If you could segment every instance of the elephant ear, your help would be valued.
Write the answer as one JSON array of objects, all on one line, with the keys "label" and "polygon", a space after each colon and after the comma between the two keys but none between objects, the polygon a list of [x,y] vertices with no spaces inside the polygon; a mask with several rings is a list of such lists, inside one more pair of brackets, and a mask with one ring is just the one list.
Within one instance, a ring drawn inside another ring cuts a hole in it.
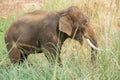
[{"label": "elephant ear", "polygon": [[72,32],[71,20],[70,20],[65,16],[63,17],[61,17],[59,21],[59,30],[65,33],[70,36],[71,36]]}]

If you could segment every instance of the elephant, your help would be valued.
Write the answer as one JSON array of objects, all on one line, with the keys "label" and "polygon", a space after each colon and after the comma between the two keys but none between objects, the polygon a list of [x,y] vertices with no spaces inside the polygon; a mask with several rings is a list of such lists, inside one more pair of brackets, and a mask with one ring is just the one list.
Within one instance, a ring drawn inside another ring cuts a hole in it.
[{"label": "elephant", "polygon": [[[62,62],[60,57],[60,53],[61,47],[66,39],[69,38],[79,41],[80,45],[84,44],[83,43],[83,38],[87,39],[88,43],[90,44],[91,50],[91,61],[93,62],[95,61],[98,47],[96,37],[92,27],[91,27],[89,18],[76,6],[72,6],[62,10],[56,11],[52,10],[54,11],[37,10],[32,12],[26,13],[21,16],[20,16],[15,20],[12,22],[10,26],[6,32],[5,37],[5,41],[7,49],[9,52],[9,57],[11,62],[13,63],[17,63],[22,62],[32,53],[41,53],[43,52],[45,56],[48,60],[50,62],[52,61],[53,63],[57,62],[59,66],[62,66]],[[49,55],[48,53],[44,53],[45,51],[46,49],[46,52],[49,52]],[[51,60],[50,58],[51,56]]]}]

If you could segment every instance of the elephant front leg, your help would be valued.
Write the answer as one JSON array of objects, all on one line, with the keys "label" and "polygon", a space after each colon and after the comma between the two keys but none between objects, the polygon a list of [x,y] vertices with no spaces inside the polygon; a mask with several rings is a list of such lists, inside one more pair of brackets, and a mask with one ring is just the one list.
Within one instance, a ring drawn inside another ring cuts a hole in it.
[{"label": "elephant front leg", "polygon": [[43,51],[45,56],[50,63],[54,65],[55,64],[57,63],[61,68],[62,66],[62,62],[60,56],[60,51],[57,50],[51,47],[46,49],[45,47],[44,51]]},{"label": "elephant front leg", "polygon": [[97,50],[99,50],[97,47],[97,42],[93,39],[87,39],[88,44],[91,46],[91,63],[94,64],[96,60],[97,52]]},{"label": "elephant front leg", "polygon": [[87,41],[91,48],[91,63],[94,64],[96,59],[97,53],[97,52],[99,49],[97,43],[96,37],[94,32],[92,28],[91,27],[87,27],[85,32],[84,36],[87,40]]}]

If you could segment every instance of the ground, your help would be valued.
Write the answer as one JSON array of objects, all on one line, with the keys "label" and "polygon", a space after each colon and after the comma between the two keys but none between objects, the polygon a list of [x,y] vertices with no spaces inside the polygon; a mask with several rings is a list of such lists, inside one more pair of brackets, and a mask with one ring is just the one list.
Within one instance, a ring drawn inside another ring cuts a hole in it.
[{"label": "ground", "polygon": [[17,13],[16,12],[18,13],[22,11],[28,11],[30,9],[34,8],[38,8],[42,6],[42,2],[45,0],[0,0],[0,15],[1,19],[3,17],[5,17],[13,13]]}]

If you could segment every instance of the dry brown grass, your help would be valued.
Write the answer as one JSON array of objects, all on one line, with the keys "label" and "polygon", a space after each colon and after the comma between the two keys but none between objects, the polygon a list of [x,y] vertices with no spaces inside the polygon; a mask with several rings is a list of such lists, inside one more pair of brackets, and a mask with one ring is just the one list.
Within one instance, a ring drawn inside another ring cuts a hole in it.
[{"label": "dry brown grass", "polygon": [[35,8],[39,8],[44,0],[0,0],[0,17],[4,17],[12,14],[13,13],[20,13],[22,11],[28,11],[30,9]]}]

